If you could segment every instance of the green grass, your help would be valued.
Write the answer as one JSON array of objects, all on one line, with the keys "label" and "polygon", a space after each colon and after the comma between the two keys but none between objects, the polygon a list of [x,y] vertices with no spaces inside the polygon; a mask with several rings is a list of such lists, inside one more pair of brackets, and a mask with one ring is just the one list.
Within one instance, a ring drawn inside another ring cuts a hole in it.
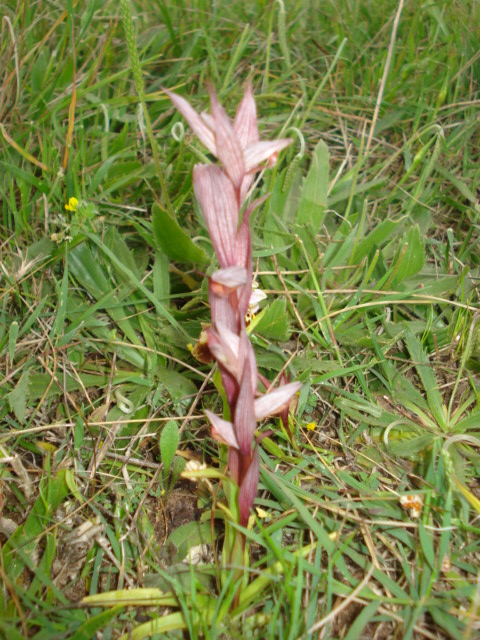
[{"label": "green grass", "polygon": [[[116,638],[135,631],[135,638],[449,638],[472,640],[480,634],[479,555],[480,550],[479,263],[479,39],[480,7],[476,1],[406,2],[399,19],[391,60],[385,69],[398,3],[367,0],[284,2],[231,2],[131,0],[143,89],[132,68],[118,2],[23,3],[10,0],[4,5],[0,51],[0,253],[0,544],[0,636],[7,638]],[[226,454],[211,440],[202,409],[221,406],[210,366],[196,362],[189,349],[209,316],[204,277],[213,253],[192,194],[192,167],[204,153],[162,92],[164,86],[186,95],[198,109],[207,109],[209,78],[231,114],[248,77],[252,78],[264,138],[288,134],[297,140],[258,184],[258,195],[271,194],[255,215],[253,241],[258,283],[269,295],[265,310],[253,321],[251,333],[261,372],[272,380],[284,369],[304,383],[292,421],[293,443],[275,419],[261,429],[274,432],[263,440],[261,483],[256,504],[262,511],[247,534],[251,553],[249,585],[233,608],[231,583],[219,580],[222,525],[210,517],[223,492],[213,477],[213,491],[178,478],[187,458],[221,470]],[[174,210],[178,224],[202,251],[195,252],[186,240],[184,257],[165,243],[163,208]],[[200,539],[214,546],[210,564],[189,566],[181,561]],[[424,501],[418,519],[402,508],[399,497],[416,494]],[[81,201],[76,213],[63,209],[71,196]],[[378,103],[380,83],[387,71],[384,93]]]}]

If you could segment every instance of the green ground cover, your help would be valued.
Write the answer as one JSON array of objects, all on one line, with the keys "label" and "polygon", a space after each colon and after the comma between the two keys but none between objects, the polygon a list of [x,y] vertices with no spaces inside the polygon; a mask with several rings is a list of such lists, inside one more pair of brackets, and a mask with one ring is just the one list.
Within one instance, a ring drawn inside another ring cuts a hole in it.
[{"label": "green ground cover", "polygon": [[[430,1],[319,0],[275,2],[132,0],[133,31],[127,47],[128,23],[118,1],[34,2],[7,0],[1,8],[0,77],[0,478],[0,636],[7,638],[202,638],[436,638],[475,639],[480,635],[480,423],[479,176],[480,4],[474,0]],[[205,154],[163,92],[164,86],[186,96],[198,110],[208,109],[208,79],[231,115],[249,77],[254,87],[262,135],[267,139],[288,135],[296,140],[256,184],[256,196],[270,194],[253,218],[253,247],[258,286],[269,296],[249,327],[261,372],[272,381],[284,372],[304,383],[287,432],[276,418],[259,427],[273,432],[262,441],[262,471],[255,513],[248,533],[250,561],[243,594],[235,599],[228,577],[236,568],[220,566],[222,485],[188,481],[180,475],[191,461],[222,471],[226,452],[211,439],[203,410],[221,411],[216,370],[196,360],[191,350],[209,316],[205,278],[215,267],[212,248],[192,192],[192,168]],[[199,564],[185,562],[189,547],[204,544]]]}]

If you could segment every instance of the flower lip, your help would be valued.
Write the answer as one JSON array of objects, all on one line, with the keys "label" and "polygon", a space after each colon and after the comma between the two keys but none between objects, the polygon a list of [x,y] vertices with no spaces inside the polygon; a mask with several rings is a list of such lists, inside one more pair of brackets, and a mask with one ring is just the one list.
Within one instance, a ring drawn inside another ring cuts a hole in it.
[{"label": "flower lip", "polygon": [[259,303],[266,299],[267,299],[267,295],[262,290],[258,288],[258,285],[255,281],[252,285],[252,293],[251,293],[248,305],[248,314],[252,315],[257,313],[260,307]]}]

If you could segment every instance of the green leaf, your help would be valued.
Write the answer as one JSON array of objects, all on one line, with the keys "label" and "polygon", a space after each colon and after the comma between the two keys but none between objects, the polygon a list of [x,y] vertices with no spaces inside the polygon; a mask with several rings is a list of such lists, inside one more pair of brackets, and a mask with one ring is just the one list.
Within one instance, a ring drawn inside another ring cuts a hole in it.
[{"label": "green leaf", "polygon": [[287,340],[289,332],[289,322],[286,307],[286,300],[284,298],[276,300],[262,311],[255,320],[253,327],[254,331],[262,336],[276,340]]},{"label": "green leaf", "polygon": [[185,233],[176,220],[171,217],[168,212],[162,209],[159,205],[155,203],[152,208],[152,217],[154,238],[159,248],[172,260],[204,266],[210,263],[210,259],[206,253],[192,241],[190,237]]},{"label": "green leaf", "polygon": [[92,617],[80,626],[71,637],[74,640],[90,640],[91,638],[96,636],[96,632],[103,628],[104,630],[106,624],[123,610],[123,606],[121,605],[105,611],[103,611]]},{"label": "green leaf", "polygon": [[395,276],[394,283],[399,283],[420,272],[424,265],[425,261],[425,248],[422,236],[418,225],[415,225],[404,235],[404,248],[398,256],[399,266]]},{"label": "green leaf", "polygon": [[437,172],[450,182],[462,195],[466,199],[478,210],[478,201],[477,197],[470,187],[461,179],[456,175],[448,171],[442,167],[437,165],[435,168]]},{"label": "green leaf", "polygon": [[197,389],[194,383],[184,375],[173,369],[158,367],[158,374],[161,381],[161,385],[165,388],[175,402],[180,402],[188,397],[196,394]]},{"label": "green leaf", "polygon": [[156,588],[134,588],[132,589],[122,589],[100,593],[95,593],[84,597],[81,601],[81,605],[96,607],[103,606],[107,607],[119,605],[134,607],[147,606],[147,607],[166,606],[175,606],[179,602],[176,598],[170,591],[166,592]]},{"label": "green leaf", "polygon": [[177,422],[170,420],[165,425],[160,436],[160,451],[161,459],[164,465],[165,476],[169,474],[171,466],[177,450],[179,441],[179,434]]},{"label": "green leaf", "polygon": [[19,332],[19,325],[17,321],[13,321],[10,326],[8,337],[9,349],[9,354],[10,364],[13,365],[14,359],[14,355],[18,336]]},{"label": "green leaf", "polygon": [[176,630],[182,630],[187,628],[187,624],[184,618],[183,612],[176,612],[166,615],[160,616],[146,623],[144,623],[136,627],[130,632],[121,636],[118,640],[142,640],[154,637],[159,637],[169,631]]},{"label": "green leaf", "polygon": [[170,286],[169,263],[168,257],[160,250],[155,250],[155,258],[152,271],[153,275],[153,289],[155,297],[162,302],[168,301],[170,293]]},{"label": "green leaf", "polygon": [[437,606],[431,606],[428,610],[437,625],[446,630],[452,638],[468,637],[465,632],[465,625],[457,618],[455,614],[443,610]]},{"label": "green leaf", "polygon": [[366,626],[371,620],[375,614],[380,605],[380,602],[374,601],[365,606],[361,611],[349,629],[347,635],[344,636],[344,640],[356,640],[362,637],[362,633]]},{"label": "green leaf", "polygon": [[418,530],[419,532],[419,536],[420,542],[424,557],[430,568],[434,571],[435,565],[435,555],[432,538],[432,533],[426,530],[424,524],[420,521]]},{"label": "green leaf", "polygon": [[173,562],[180,562],[185,559],[188,555],[190,548],[194,547],[198,545],[211,543],[211,525],[210,521],[202,523],[193,521],[179,526],[172,532],[168,538],[167,544],[175,546],[176,552],[173,558]]},{"label": "green leaf", "polygon": [[172,464],[171,469],[171,477],[170,488],[173,488],[180,476],[180,475],[184,470],[186,465],[185,460],[181,457],[175,457]]},{"label": "green leaf", "polygon": [[407,325],[405,329],[405,342],[418,374],[422,382],[427,398],[428,405],[431,412],[437,423],[443,430],[447,429],[446,409],[443,404],[442,398],[434,372],[430,362],[422,347],[421,343],[415,335]]},{"label": "green leaf", "polygon": [[29,391],[30,371],[26,370],[22,375],[14,389],[7,395],[10,408],[14,413],[18,421],[22,423],[24,422],[25,418],[27,403],[29,396]]},{"label": "green leaf", "polygon": [[[141,278],[143,269],[139,268],[133,252],[117,229],[112,227],[107,232],[104,237],[105,244],[117,257],[123,266],[128,268],[130,272],[134,274],[136,278]],[[118,269],[114,263],[113,264],[118,280],[121,282],[129,283],[129,278],[123,270]]]},{"label": "green leaf", "polygon": [[328,148],[324,141],[320,140],[313,153],[312,159],[309,171],[303,185],[295,222],[299,225],[309,224],[313,230],[317,234],[322,224],[327,204],[327,198],[329,183],[329,153]]},{"label": "green leaf", "polygon": [[[29,558],[37,546],[42,535],[51,524],[54,513],[70,492],[66,479],[66,470],[60,470],[56,477],[40,482],[39,491],[39,496],[35,502],[25,522],[16,529],[2,549],[2,567],[12,581],[16,581],[25,569],[25,558]],[[3,597],[0,592],[0,605],[3,611]]]},{"label": "green leaf", "polygon": [[359,263],[365,256],[369,255],[371,251],[381,247],[396,229],[400,221],[395,221],[387,219],[380,222],[357,246],[354,251],[351,259],[352,263]]},{"label": "green leaf", "polygon": [[[435,437],[433,434],[428,433],[414,438],[406,437],[402,440],[389,442],[388,446],[388,450],[391,455],[407,458],[414,457],[418,459],[418,454],[425,451],[431,447],[434,441]],[[408,429],[407,424],[404,428]],[[399,430],[401,425],[398,426]]]}]

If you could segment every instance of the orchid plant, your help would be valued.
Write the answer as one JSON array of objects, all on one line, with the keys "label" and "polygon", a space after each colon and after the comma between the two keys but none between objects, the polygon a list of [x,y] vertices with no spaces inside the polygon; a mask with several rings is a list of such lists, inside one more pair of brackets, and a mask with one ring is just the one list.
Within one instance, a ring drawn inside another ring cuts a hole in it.
[{"label": "orchid plant", "polygon": [[194,191],[204,218],[220,268],[210,276],[208,286],[212,325],[207,330],[207,348],[218,364],[228,404],[226,416],[221,417],[210,411],[205,411],[212,426],[212,437],[228,447],[228,468],[230,477],[237,486],[237,510],[239,523],[243,526],[247,525],[258,487],[260,463],[257,440],[255,434],[257,421],[286,410],[301,385],[297,382],[284,384],[261,395],[258,389],[259,378],[255,354],[246,329],[246,316],[258,297],[253,291],[251,234],[249,225],[251,214],[263,198],[247,206],[247,197],[256,173],[264,168],[275,164],[278,153],[291,143],[290,139],[263,141],[259,139],[256,106],[251,84],[249,82],[232,123],[220,103],[214,90],[210,86],[211,113],[198,114],[185,99],[174,93],[166,91],[172,102],[210,153],[218,159],[221,164],[196,164],[193,171]]}]

